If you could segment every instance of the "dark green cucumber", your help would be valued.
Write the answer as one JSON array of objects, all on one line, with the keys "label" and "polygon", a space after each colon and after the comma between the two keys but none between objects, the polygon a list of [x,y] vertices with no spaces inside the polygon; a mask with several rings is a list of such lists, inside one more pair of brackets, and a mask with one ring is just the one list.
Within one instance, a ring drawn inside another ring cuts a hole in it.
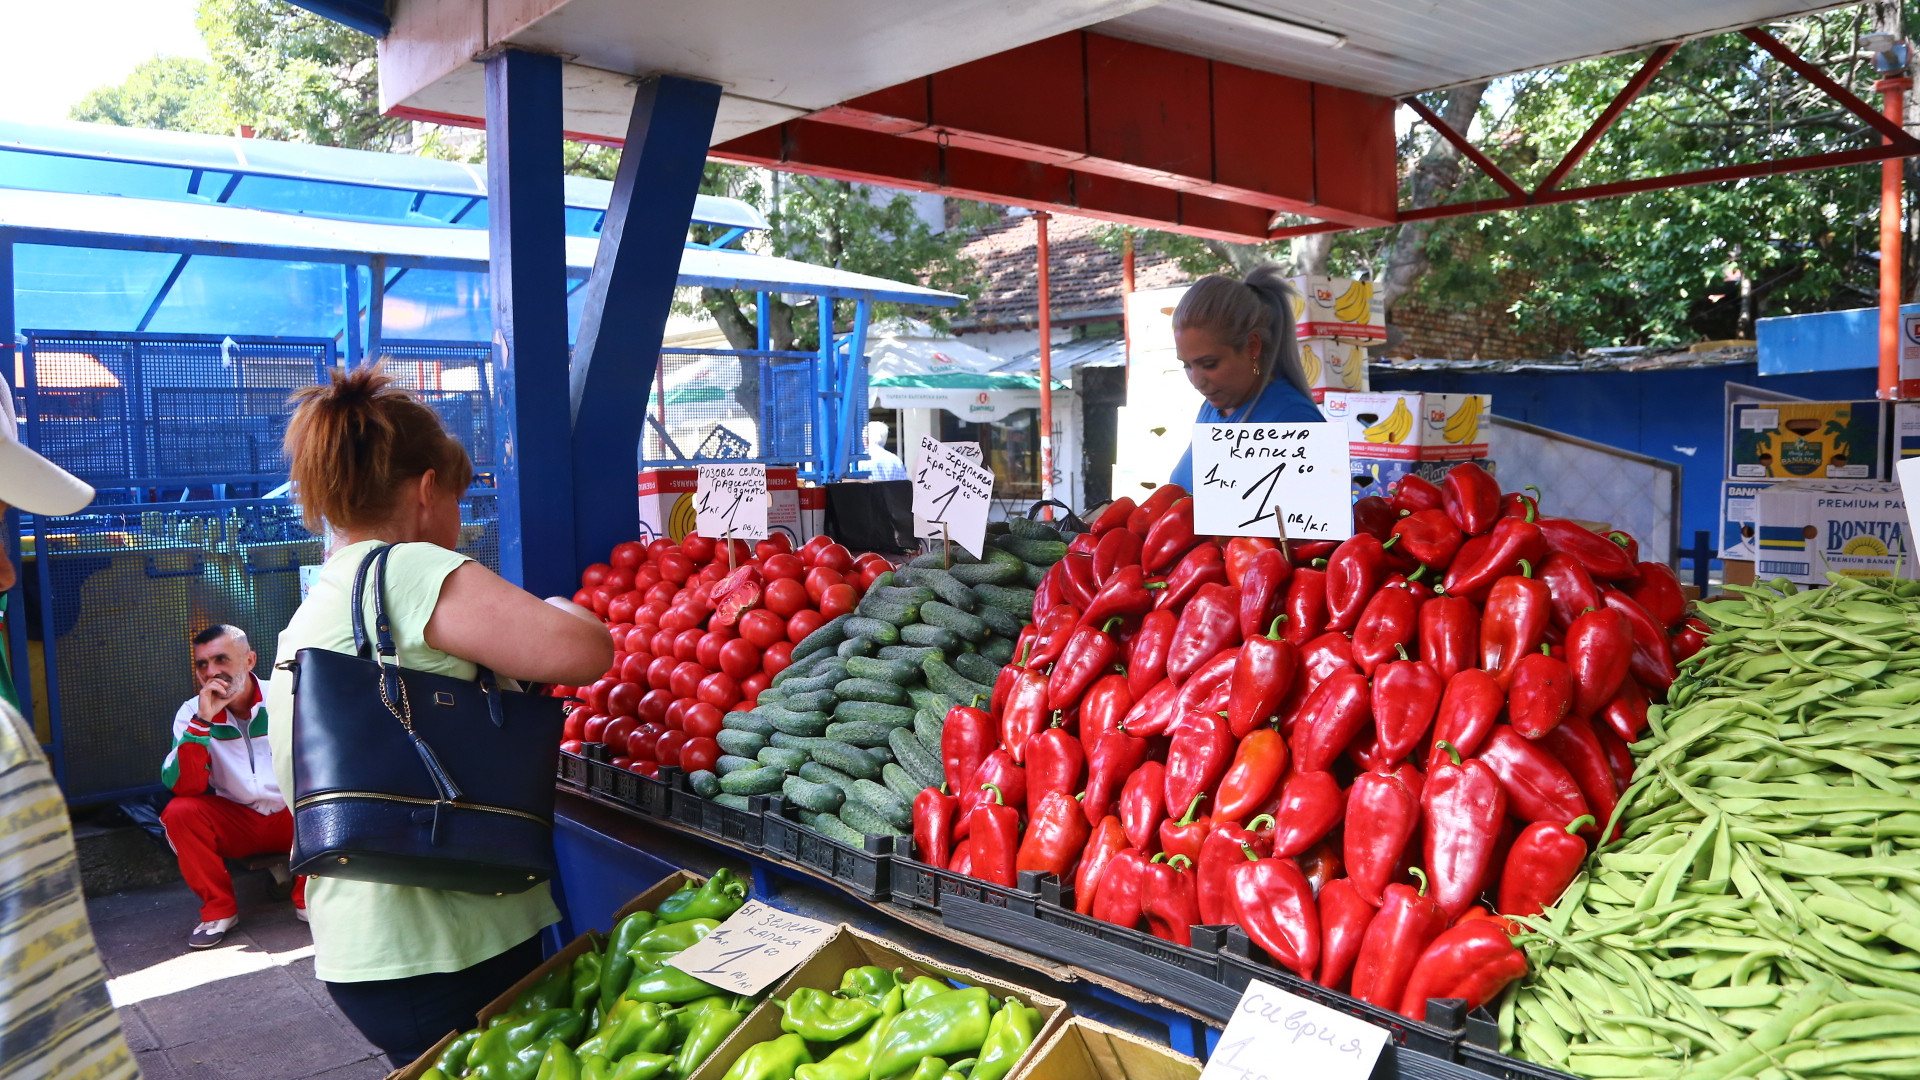
[{"label": "dark green cucumber", "polygon": [[1010,535],[1033,541],[1058,542],[1064,539],[1057,530],[1043,522],[1028,518],[1009,518],[1007,522]]},{"label": "dark green cucumber", "polygon": [[840,723],[855,722],[878,722],[897,727],[911,725],[914,711],[908,707],[876,702],[848,700],[840,703],[833,715],[833,720]]},{"label": "dark green cucumber", "polygon": [[858,803],[870,808],[895,829],[905,829],[911,825],[911,812],[909,803],[881,784],[871,780],[857,780],[848,794],[849,804]]},{"label": "dark green cucumber", "polygon": [[933,568],[910,568],[906,571],[908,581],[915,585],[927,588],[942,601],[970,612],[977,601],[969,587],[944,570]]},{"label": "dark green cucumber", "polygon": [[812,756],[816,762],[858,779],[872,779],[880,776],[880,768],[869,755],[857,747],[833,740],[823,740],[811,749]]},{"label": "dark green cucumber", "polygon": [[870,721],[832,723],[827,730],[827,738],[844,742],[863,749],[886,745],[890,734],[896,729],[891,725]]},{"label": "dark green cucumber", "polygon": [[756,758],[761,764],[777,766],[789,772],[796,771],[810,759],[805,750],[781,748],[769,746],[761,749]]},{"label": "dark green cucumber", "polygon": [[836,655],[842,659],[861,657],[870,657],[877,651],[878,645],[872,638],[865,636],[854,636],[844,641],[836,648]]},{"label": "dark green cucumber", "polygon": [[886,765],[894,762],[894,757],[889,747],[884,745],[863,748],[865,752],[874,763],[876,768],[882,768]]},{"label": "dark green cucumber", "polygon": [[916,736],[928,747],[937,748],[941,746],[943,741],[944,719],[925,710],[917,710],[912,728]]},{"label": "dark green cucumber", "polygon": [[1015,556],[1024,563],[1051,566],[1065,557],[1067,544],[1059,541],[1031,540],[1015,535],[994,538],[992,545]]},{"label": "dark green cucumber", "polygon": [[875,702],[903,707],[910,700],[906,691],[896,683],[877,679],[849,678],[836,685],[834,693],[842,703],[860,701]]},{"label": "dark green cucumber", "polygon": [[873,589],[891,587],[895,585],[896,577],[896,571],[888,570],[877,576],[868,589]]},{"label": "dark green cucumber", "polygon": [[820,741],[818,737],[796,736],[777,731],[768,738],[768,744],[776,748],[810,752],[814,744]]},{"label": "dark green cucumber", "polygon": [[1002,665],[996,664],[977,653],[956,655],[950,663],[954,670],[964,677],[977,683],[991,685],[997,679]]},{"label": "dark green cucumber", "polygon": [[716,762],[716,772],[723,776],[731,772],[757,767],[759,763],[756,758],[729,754],[719,756]]},{"label": "dark green cucumber", "polygon": [[830,714],[818,711],[794,712],[776,706],[758,710],[759,715],[767,717],[778,731],[791,735],[807,737],[817,737],[823,732],[829,720]]},{"label": "dark green cucumber", "polygon": [[982,603],[1002,609],[1027,620],[1032,619],[1035,593],[1032,589],[1015,586],[980,584],[972,587],[971,591]]},{"label": "dark green cucumber", "polygon": [[924,623],[919,623],[900,628],[901,641],[908,645],[921,647],[926,650],[946,652],[958,649],[962,643],[959,635],[945,628]]},{"label": "dark green cucumber", "polygon": [[751,795],[766,795],[779,791],[787,770],[773,765],[761,765],[755,768],[738,770],[720,776],[720,785],[725,793],[744,796]]},{"label": "dark green cucumber", "polygon": [[970,642],[983,641],[990,632],[989,625],[978,616],[938,601],[932,601],[923,606],[921,616],[923,623],[941,627]]},{"label": "dark green cucumber", "polygon": [[900,587],[886,588],[876,587],[869,590],[862,599],[857,609],[857,615],[884,620],[898,626],[916,621],[920,605],[937,597],[933,590],[921,587]]},{"label": "dark green cucumber", "polygon": [[930,657],[922,664],[929,688],[963,704],[972,704],[978,696],[991,700],[992,686],[978,684],[961,675],[942,659]]},{"label": "dark green cucumber", "polygon": [[863,835],[857,844],[864,846],[864,836],[900,836],[907,835],[900,829],[895,827],[877,811],[863,803],[850,798],[842,807],[839,818],[852,830]]},{"label": "dark green cucumber", "polygon": [[944,779],[944,770],[938,752],[929,748],[912,729],[897,729],[890,734],[888,744],[900,766],[914,778],[918,787],[938,786]]},{"label": "dark green cucumber", "polygon": [[1023,563],[1023,574],[1021,583],[1027,587],[1037,589],[1043,582],[1051,567],[1037,564]]},{"label": "dark green cucumber", "polygon": [[848,636],[846,624],[853,616],[843,615],[830,620],[808,635],[794,648],[791,659],[795,663],[816,652],[836,646]]},{"label": "dark green cucumber", "polygon": [[911,806],[912,802],[927,785],[920,783],[899,764],[887,764],[882,771],[882,783],[886,788]]},{"label": "dark green cucumber", "polygon": [[855,615],[846,617],[848,620],[844,628],[848,637],[865,637],[870,639],[877,645],[890,645],[900,643],[900,630],[898,626],[885,620]]},{"label": "dark green cucumber", "polygon": [[987,524],[985,532],[988,537],[1000,536],[1009,534],[1011,528],[1005,520],[992,521]]},{"label": "dark green cucumber", "polygon": [[747,797],[743,795],[723,792],[713,797],[712,801],[720,805],[745,812],[751,812],[753,808]]},{"label": "dark green cucumber", "polygon": [[1004,666],[1012,662],[1017,638],[996,635],[980,646],[980,654],[998,665]]},{"label": "dark green cucumber", "polygon": [[[892,661],[904,661],[914,669],[915,674],[910,677],[917,683],[919,679],[918,667],[927,655],[942,652],[938,647],[903,644],[882,647],[877,654],[878,659]],[[910,628],[902,627],[903,642]]]},{"label": "dark green cucumber", "polygon": [[790,775],[783,779],[782,793],[786,800],[805,810],[821,813],[831,813],[837,811],[844,801],[844,792],[837,786],[814,782],[797,775]]},{"label": "dark green cucumber", "polygon": [[723,728],[715,737],[722,751],[727,754],[751,758],[770,743],[768,736],[745,730]]},{"label": "dark green cucumber", "polygon": [[789,694],[788,688],[784,686],[776,686],[770,685],[761,691],[752,704],[782,704]]},{"label": "dark green cucumber", "polygon": [[727,714],[723,719],[723,728],[750,732],[763,736],[770,736],[778,729],[769,717],[761,713],[741,711]]},{"label": "dark green cucumber", "polygon": [[981,561],[960,545],[948,545],[939,540],[930,540],[928,544],[929,551],[910,560],[909,566],[917,568],[944,568],[950,563],[958,565],[977,563]]},{"label": "dark green cucumber", "polygon": [[918,657],[912,662],[902,659],[884,659],[859,657],[849,659],[847,669],[850,677],[865,680],[876,680],[900,686],[919,682],[921,675],[917,665]]},{"label": "dark green cucumber", "polygon": [[857,848],[863,848],[865,843],[865,835],[851,827],[835,814],[821,814],[808,826],[828,839]]},{"label": "dark green cucumber", "polygon": [[918,710],[927,712],[944,721],[944,717],[957,703],[952,699],[924,687],[911,687],[908,691],[913,706]]},{"label": "dark green cucumber", "polygon": [[1024,579],[1025,564],[1018,556],[996,547],[989,547],[986,561],[976,564],[956,565],[949,570],[950,574],[959,581],[970,586],[984,583],[1007,584]]},{"label": "dark green cucumber", "polygon": [[791,680],[780,688],[789,696],[831,689],[833,685],[848,676],[844,661],[831,653],[822,653],[826,662],[814,665],[813,673],[801,679]]},{"label": "dark green cucumber", "polygon": [[798,694],[791,694],[783,700],[776,703],[777,707],[793,712],[830,712],[838,703],[838,695],[831,687]]},{"label": "dark green cucumber", "polygon": [[688,774],[687,780],[689,785],[695,793],[704,798],[710,799],[720,794],[722,790],[719,777],[713,772],[708,770],[697,770]]},{"label": "dark green cucumber", "polygon": [[992,633],[1004,639],[1017,638],[1031,619],[991,604],[982,603],[975,613],[989,628]]},{"label": "dark green cucumber", "polygon": [[799,773],[801,777],[812,782],[832,787],[844,793],[850,789],[856,777],[825,765],[816,761],[811,761],[801,767]]}]

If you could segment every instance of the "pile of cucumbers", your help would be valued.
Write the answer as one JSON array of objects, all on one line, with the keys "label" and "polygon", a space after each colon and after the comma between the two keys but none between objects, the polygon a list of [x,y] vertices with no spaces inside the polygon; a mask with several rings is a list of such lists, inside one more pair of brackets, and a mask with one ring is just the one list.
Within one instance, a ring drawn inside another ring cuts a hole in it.
[{"label": "pile of cucumbers", "polygon": [[1014,660],[1015,639],[1032,619],[1035,589],[1046,572],[1066,554],[1061,534],[1043,522],[1018,519],[990,525],[984,559],[956,547],[919,555],[897,571],[877,577],[855,612],[831,620],[796,646],[791,661],[750,709],[729,714],[717,739],[723,751],[715,772],[695,772],[687,778],[695,793],[744,810],[749,796],[779,794],[798,808],[802,823],[835,840],[861,847],[867,835],[910,835],[912,801],[924,789],[942,784],[941,736],[945,715],[954,705],[986,705],[1001,668]]}]

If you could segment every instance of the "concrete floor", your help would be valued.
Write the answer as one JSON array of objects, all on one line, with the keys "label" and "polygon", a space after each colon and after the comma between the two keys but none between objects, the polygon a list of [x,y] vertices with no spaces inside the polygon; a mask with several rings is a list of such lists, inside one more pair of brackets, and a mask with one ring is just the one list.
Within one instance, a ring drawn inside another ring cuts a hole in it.
[{"label": "concrete floor", "polygon": [[235,874],[242,920],[218,948],[189,950],[185,940],[198,921],[198,900],[182,882],[91,899],[86,903],[127,1041],[146,1080],[379,1080],[390,1071],[386,1059],[341,1016],[313,972],[312,941],[307,925],[296,920],[290,902],[269,900],[265,872]]}]

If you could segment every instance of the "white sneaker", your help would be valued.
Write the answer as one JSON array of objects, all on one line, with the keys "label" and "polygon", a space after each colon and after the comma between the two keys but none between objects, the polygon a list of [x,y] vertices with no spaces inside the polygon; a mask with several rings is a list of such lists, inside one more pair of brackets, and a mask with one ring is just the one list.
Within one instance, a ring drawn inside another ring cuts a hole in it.
[{"label": "white sneaker", "polygon": [[294,911],[297,920],[307,924],[310,921],[308,912],[305,907],[295,907]]},{"label": "white sneaker", "polygon": [[239,921],[237,917],[201,922],[190,935],[188,943],[191,948],[200,949],[210,948],[220,944],[226,932],[236,926]]}]

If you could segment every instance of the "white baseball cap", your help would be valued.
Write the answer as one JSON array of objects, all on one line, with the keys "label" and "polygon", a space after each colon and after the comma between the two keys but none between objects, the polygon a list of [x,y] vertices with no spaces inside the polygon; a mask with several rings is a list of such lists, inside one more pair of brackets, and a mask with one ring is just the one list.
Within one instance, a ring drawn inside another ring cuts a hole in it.
[{"label": "white baseball cap", "polygon": [[0,378],[0,501],[38,516],[56,516],[74,513],[85,507],[95,497],[93,488],[43,457],[20,441],[11,387]]}]

